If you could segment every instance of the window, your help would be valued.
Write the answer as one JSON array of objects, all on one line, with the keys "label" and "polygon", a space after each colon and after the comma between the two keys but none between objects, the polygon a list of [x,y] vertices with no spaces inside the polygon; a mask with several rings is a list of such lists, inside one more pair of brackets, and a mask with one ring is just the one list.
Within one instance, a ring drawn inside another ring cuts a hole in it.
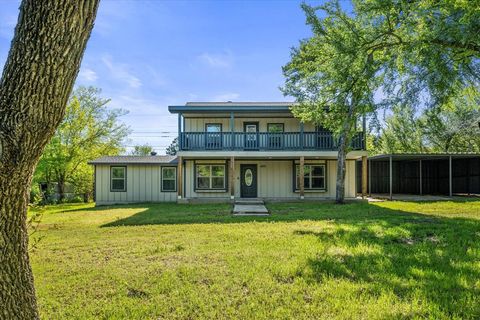
[{"label": "window", "polygon": [[174,167],[162,167],[161,180],[162,185],[161,186],[161,191],[164,192],[175,192],[176,190],[176,168]]},{"label": "window", "polygon": [[[308,165],[304,165],[304,190],[321,190],[325,189],[325,165],[310,165],[306,164]],[[300,170],[299,165],[296,165],[296,187],[295,185],[296,190],[300,190]]]},{"label": "window", "polygon": [[217,133],[222,131],[222,124],[212,123],[207,123],[206,126],[206,132],[211,133]]},{"label": "window", "polygon": [[283,140],[284,124],[282,123],[268,123],[267,126],[268,136],[268,140],[269,148],[274,149],[281,149],[283,145]]},{"label": "window", "polygon": [[282,123],[268,123],[267,128],[268,132],[271,133],[280,133],[284,132],[284,124]]},{"label": "window", "polygon": [[111,191],[114,192],[122,192],[126,191],[126,167],[122,167],[119,166],[115,167],[111,167],[110,178],[111,176]]},{"label": "window", "polygon": [[221,149],[222,147],[222,124],[218,123],[208,123],[205,125],[206,137],[206,146],[205,144],[206,149]]},{"label": "window", "polygon": [[225,189],[226,185],[225,180],[225,165],[196,165],[196,188],[202,190],[207,190],[211,189],[216,190],[220,190]]}]

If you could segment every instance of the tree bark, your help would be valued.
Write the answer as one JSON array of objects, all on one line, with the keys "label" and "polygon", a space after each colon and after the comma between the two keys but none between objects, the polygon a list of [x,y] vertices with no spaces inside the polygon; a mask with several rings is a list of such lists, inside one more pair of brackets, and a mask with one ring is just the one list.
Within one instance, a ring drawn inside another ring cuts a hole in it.
[{"label": "tree bark", "polygon": [[28,253],[28,232],[26,224],[27,206],[29,199],[29,191],[35,167],[46,144],[52,136],[63,117],[69,95],[72,89],[95,18],[99,0],[62,0],[48,1],[24,0],[21,5],[15,33],[0,82],[0,319],[38,319],[38,314],[33,279]]},{"label": "tree bark", "polygon": [[352,126],[353,126],[352,122],[354,122],[353,116],[354,106],[350,104],[349,110],[344,122],[343,126],[342,131],[339,137],[338,148],[337,165],[336,188],[336,204],[343,204],[345,197],[345,185],[346,163],[346,159],[350,146]]}]

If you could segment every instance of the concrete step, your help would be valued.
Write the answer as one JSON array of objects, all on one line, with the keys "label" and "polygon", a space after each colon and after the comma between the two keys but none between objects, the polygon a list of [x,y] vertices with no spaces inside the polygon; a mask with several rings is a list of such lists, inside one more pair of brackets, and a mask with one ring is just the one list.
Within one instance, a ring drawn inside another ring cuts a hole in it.
[{"label": "concrete step", "polygon": [[264,205],[264,201],[260,199],[237,199],[239,200],[235,200],[235,204],[244,205]]},{"label": "concrete step", "polygon": [[269,213],[267,208],[262,204],[236,204],[234,205],[233,214],[236,215],[268,215]]}]

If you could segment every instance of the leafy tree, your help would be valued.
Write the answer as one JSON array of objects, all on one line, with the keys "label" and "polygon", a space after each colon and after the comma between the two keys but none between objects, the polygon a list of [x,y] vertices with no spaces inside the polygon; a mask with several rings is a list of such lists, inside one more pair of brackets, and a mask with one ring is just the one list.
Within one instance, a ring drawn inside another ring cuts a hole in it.
[{"label": "leafy tree", "polygon": [[[346,155],[350,149],[350,144],[356,131],[356,123],[359,117],[373,111],[376,106],[373,102],[373,92],[378,85],[380,61],[376,58],[376,49],[371,49],[366,45],[374,40],[375,35],[359,21],[342,10],[337,1],[316,8],[306,5],[302,5],[307,17],[307,21],[314,35],[309,39],[301,41],[299,47],[292,50],[291,61],[282,69],[287,81],[282,89],[285,95],[294,96],[300,104],[292,109],[293,114],[305,122],[309,121],[320,125],[332,131],[338,139],[338,157],[336,191],[336,203],[344,203],[345,185]],[[321,18],[316,15],[316,10],[322,10],[327,17]]]},{"label": "leafy tree", "polygon": [[374,149],[376,153],[421,152],[455,152],[480,151],[480,93],[477,89],[470,87],[463,90],[443,104],[435,108],[426,109],[417,117],[412,107],[407,106],[394,108],[391,116],[387,118],[375,145]]},{"label": "leafy tree", "polygon": [[154,151],[152,146],[151,146],[147,144],[143,144],[145,145],[135,145],[134,148],[130,153],[131,155],[138,156],[147,156],[151,154]]},{"label": "leafy tree", "polygon": [[[298,48],[292,49],[292,59],[283,69],[286,80],[283,93],[296,98],[300,105],[293,108],[293,113],[303,121],[313,121],[333,131],[338,138],[338,158],[336,198],[339,203],[343,202],[344,186],[345,158],[354,129],[353,124],[360,115],[373,112],[382,107],[388,108],[397,105],[426,106],[432,108],[444,104],[466,87],[478,85],[480,74],[480,38],[477,33],[480,28],[480,12],[475,1],[424,0],[414,1],[354,0],[354,13],[348,14],[341,9],[337,0],[318,7],[302,5],[313,33],[312,38],[301,41]],[[372,92],[383,90],[384,98],[375,102]],[[317,10],[323,11],[324,18],[317,16]]]},{"label": "leafy tree", "polygon": [[368,46],[374,48],[384,48],[384,67],[385,74],[383,88],[390,99],[389,103],[402,100],[406,103],[417,106],[423,104],[429,107],[436,107],[444,103],[467,87],[478,84],[480,76],[479,60],[480,52],[480,38],[477,33],[480,28],[480,10],[478,10],[478,1],[422,0],[414,1],[354,0],[355,13],[357,18],[375,30],[376,36]]},{"label": "leafy tree", "polygon": [[176,155],[179,149],[178,140],[178,136],[176,139],[175,137],[171,144],[167,147],[166,152],[167,155]]},{"label": "leafy tree", "polygon": [[480,91],[474,88],[467,88],[458,95],[441,106],[437,108],[426,110],[422,119],[423,132],[430,145],[432,151],[439,152],[463,152],[467,151],[476,152],[480,151]]},{"label": "leafy tree", "polygon": [[425,143],[420,119],[415,115],[415,111],[413,107],[400,105],[393,108],[393,113],[391,116],[387,117],[378,140],[376,142],[374,149],[374,153],[413,153],[426,151]]},{"label": "leafy tree", "polygon": [[115,155],[123,150],[122,142],[129,133],[128,127],[119,122],[119,117],[125,114],[124,110],[108,108],[109,99],[100,98],[101,90],[93,87],[78,87],[73,93],[67,106],[65,116],[52,139],[47,145],[38,165],[35,175],[36,180],[49,183],[57,182],[60,200],[64,200],[66,183],[72,184],[76,192],[84,194],[91,194],[93,187],[93,170],[87,162],[103,155]]},{"label": "leafy tree", "polygon": [[34,170],[45,146],[53,135],[62,120],[68,99],[78,72],[83,54],[92,29],[98,6],[98,0],[82,0],[81,5],[76,1],[49,1],[23,0],[20,6],[20,13],[11,46],[0,81],[0,257],[0,317],[6,319],[39,319],[33,280],[28,253],[27,207],[29,200],[29,191]]}]

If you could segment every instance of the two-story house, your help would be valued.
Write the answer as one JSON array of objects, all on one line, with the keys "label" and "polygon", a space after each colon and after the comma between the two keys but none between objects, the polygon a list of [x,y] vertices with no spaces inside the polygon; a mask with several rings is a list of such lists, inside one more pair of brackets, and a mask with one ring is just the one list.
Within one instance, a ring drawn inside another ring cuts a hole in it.
[{"label": "two-story house", "polygon": [[[237,102],[194,102],[179,106],[169,106],[169,112],[178,115],[179,150],[176,158],[167,156],[134,157],[130,156],[104,157],[91,162],[95,167],[96,200],[98,204],[155,201],[184,201],[203,199],[224,201],[242,198],[260,198],[268,200],[324,199],[335,198],[337,146],[332,133],[310,123],[303,123],[294,118],[290,110],[292,103]],[[356,194],[356,161],[360,158],[366,159],[364,133],[360,130],[352,142],[352,150],[347,154],[346,177],[346,198],[354,198]]]}]

